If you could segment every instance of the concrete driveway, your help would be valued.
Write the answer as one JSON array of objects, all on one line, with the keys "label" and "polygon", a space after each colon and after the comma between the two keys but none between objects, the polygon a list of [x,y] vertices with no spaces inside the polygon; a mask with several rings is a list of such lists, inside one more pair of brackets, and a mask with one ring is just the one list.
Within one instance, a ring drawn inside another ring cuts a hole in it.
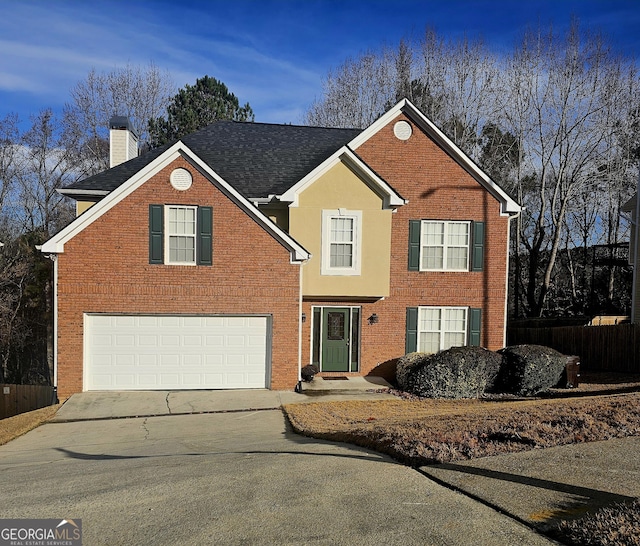
[{"label": "concrete driveway", "polygon": [[413,469],[398,464],[386,457],[360,448],[300,437],[289,431],[281,410],[237,412],[89,421],[49,423],[0,448],[0,474],[2,481],[2,518],[81,518],[85,544],[220,545],[234,544],[439,545],[540,545],[553,543],[511,519],[463,495],[440,486]]}]

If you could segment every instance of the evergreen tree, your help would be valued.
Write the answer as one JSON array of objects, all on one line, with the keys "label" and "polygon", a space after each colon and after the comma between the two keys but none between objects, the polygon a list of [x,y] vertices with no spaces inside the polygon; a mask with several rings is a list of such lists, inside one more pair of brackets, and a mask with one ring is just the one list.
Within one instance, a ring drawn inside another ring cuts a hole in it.
[{"label": "evergreen tree", "polygon": [[209,76],[205,76],[196,81],[194,87],[188,84],[171,99],[167,109],[166,117],[158,117],[149,121],[149,128],[151,147],[154,148],[182,137],[219,120],[254,121],[254,114],[249,104],[240,107],[238,98],[230,92],[225,84],[218,80]]}]

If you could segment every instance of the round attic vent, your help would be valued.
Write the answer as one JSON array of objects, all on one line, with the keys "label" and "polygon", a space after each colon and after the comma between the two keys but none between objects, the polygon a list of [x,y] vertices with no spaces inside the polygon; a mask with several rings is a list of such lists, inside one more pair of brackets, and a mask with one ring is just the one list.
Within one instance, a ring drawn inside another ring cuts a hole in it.
[{"label": "round attic vent", "polygon": [[399,140],[406,141],[411,137],[412,133],[412,127],[408,122],[404,121],[398,121],[394,126],[394,134]]},{"label": "round attic vent", "polygon": [[184,191],[190,188],[192,184],[193,179],[191,173],[187,170],[183,168],[178,168],[173,170],[170,176],[170,181],[173,188],[180,191]]}]

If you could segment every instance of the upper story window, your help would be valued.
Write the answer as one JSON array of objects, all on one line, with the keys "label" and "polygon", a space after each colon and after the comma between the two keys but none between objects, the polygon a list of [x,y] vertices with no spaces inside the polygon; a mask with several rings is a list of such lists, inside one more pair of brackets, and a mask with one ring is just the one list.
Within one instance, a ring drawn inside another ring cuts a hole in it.
[{"label": "upper story window", "polygon": [[409,226],[409,270],[420,271],[482,271],[484,259],[484,236],[485,222],[457,221],[416,220],[411,220]]},{"label": "upper story window", "polygon": [[322,275],[359,275],[361,268],[361,235],[362,211],[337,210],[324,210],[322,220]]},{"label": "upper story window", "polygon": [[422,221],[420,270],[429,270],[467,271],[469,264],[469,246],[470,222]]},{"label": "upper story window", "polygon": [[154,264],[191,265],[212,265],[212,208],[201,206],[173,205],[149,205],[149,263]]},{"label": "upper story window", "polygon": [[166,239],[165,244],[166,253],[165,258],[165,263],[172,264],[195,265],[196,261],[196,212],[197,208],[192,206],[165,206],[166,221],[165,224],[167,227],[165,235]]}]

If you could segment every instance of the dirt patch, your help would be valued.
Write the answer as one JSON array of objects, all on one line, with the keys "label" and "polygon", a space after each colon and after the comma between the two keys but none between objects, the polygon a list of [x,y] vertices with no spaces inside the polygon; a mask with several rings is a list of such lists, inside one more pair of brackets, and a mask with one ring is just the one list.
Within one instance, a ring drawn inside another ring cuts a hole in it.
[{"label": "dirt patch", "polygon": [[30,431],[51,419],[62,404],[57,404],[4,419],[0,421],[0,445],[5,444],[14,439]]}]

